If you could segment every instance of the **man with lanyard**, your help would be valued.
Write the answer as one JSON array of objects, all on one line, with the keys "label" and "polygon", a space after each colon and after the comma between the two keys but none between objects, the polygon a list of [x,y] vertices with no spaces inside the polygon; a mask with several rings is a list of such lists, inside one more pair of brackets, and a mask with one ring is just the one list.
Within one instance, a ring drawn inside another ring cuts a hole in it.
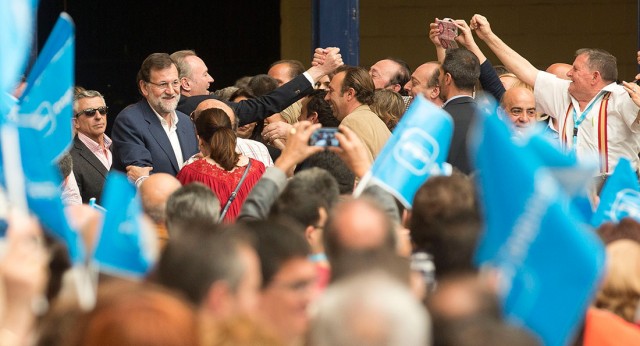
[{"label": "man with lanyard", "polygon": [[538,70],[524,58],[509,47],[491,31],[489,23],[485,17],[476,14],[471,21],[471,29],[483,40],[510,71],[527,84],[534,86],[537,110],[557,117],[561,144],[568,150],[575,150],[579,161],[598,156],[600,160],[600,173],[603,177],[612,173],[620,157],[628,158],[636,170],[638,166],[638,153],[640,149],[640,126],[639,119],[640,91],[637,85],[623,82],[624,86],[616,85],[617,73],[616,58],[607,52],[599,49],[581,49],[576,52],[576,57],[571,70],[566,74],[571,80],[562,80],[551,74]]}]

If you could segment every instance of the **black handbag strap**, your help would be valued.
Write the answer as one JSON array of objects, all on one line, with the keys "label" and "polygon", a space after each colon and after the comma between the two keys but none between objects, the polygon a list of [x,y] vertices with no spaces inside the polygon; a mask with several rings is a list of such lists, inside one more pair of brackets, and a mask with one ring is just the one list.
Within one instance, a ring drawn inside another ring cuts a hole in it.
[{"label": "black handbag strap", "polygon": [[231,204],[234,200],[248,173],[251,166],[251,159],[249,159],[249,161],[243,174],[237,185],[234,190],[230,196],[221,213],[219,218],[218,223],[221,223],[225,216]]}]

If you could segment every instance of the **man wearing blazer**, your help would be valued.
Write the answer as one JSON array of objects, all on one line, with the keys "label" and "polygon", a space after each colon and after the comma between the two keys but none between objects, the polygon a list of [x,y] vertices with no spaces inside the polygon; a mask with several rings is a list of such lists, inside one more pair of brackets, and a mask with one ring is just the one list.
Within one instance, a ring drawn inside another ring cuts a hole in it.
[{"label": "man wearing blazer", "polygon": [[[285,82],[273,91],[260,97],[241,101],[236,103],[223,100],[234,112],[238,118],[240,126],[262,120],[285,109],[306,95],[310,94],[314,90],[313,85],[324,76],[332,72],[338,67],[342,65],[342,59],[338,48],[330,48],[322,49],[318,48],[315,53],[324,58],[323,63],[314,66]],[[191,50],[182,50],[173,53],[171,57],[178,67],[180,74],[181,90],[178,91],[182,94],[176,109],[187,114],[193,112],[201,102],[207,99],[220,99],[214,94],[209,93],[210,84],[214,81],[204,61]]]},{"label": "man wearing blazer", "polygon": [[112,163],[112,155],[110,148],[112,141],[105,133],[108,108],[103,97],[98,91],[81,89],[75,93],[73,126],[77,133],[73,140],[70,151],[73,161],[73,172],[83,203],[88,203],[91,197],[95,197],[99,203],[105,179]]},{"label": "man wearing blazer", "polygon": [[462,48],[447,50],[445,58],[440,68],[439,74],[440,96],[444,103],[443,109],[452,116],[454,123],[454,130],[447,162],[465,174],[469,174],[471,170],[468,154],[467,145],[468,131],[472,122],[476,115],[477,105],[473,97],[474,88],[480,74],[480,66],[477,57],[471,52]]},{"label": "man wearing blazer", "polygon": [[175,176],[182,167],[185,160],[198,152],[198,146],[194,127],[188,116],[175,110],[180,96],[180,81],[177,67],[166,53],[153,53],[144,60],[137,76],[138,88],[144,99],[123,109],[117,116],[112,130],[113,148],[113,169],[127,172],[129,178],[138,184],[152,173],[164,172]]}]

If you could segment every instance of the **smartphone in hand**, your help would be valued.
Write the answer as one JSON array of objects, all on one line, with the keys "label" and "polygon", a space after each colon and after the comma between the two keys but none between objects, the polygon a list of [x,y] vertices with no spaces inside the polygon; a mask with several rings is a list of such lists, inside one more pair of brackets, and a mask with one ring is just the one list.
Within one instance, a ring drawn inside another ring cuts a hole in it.
[{"label": "smartphone in hand", "polygon": [[438,37],[443,48],[447,49],[458,48],[458,45],[455,39],[458,35],[458,28],[451,18],[446,18],[441,20],[437,20],[437,22],[440,33]]},{"label": "smartphone in hand", "polygon": [[309,140],[309,146],[316,146],[327,147],[332,146],[337,147],[339,146],[339,142],[335,135],[338,131],[338,128],[320,128],[316,130],[311,136]]}]

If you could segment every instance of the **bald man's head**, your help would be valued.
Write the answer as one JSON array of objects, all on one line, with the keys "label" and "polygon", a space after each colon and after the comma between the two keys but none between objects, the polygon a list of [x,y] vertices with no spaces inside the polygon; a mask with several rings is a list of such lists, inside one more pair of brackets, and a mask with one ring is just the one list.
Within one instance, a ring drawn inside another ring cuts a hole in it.
[{"label": "bald man's head", "polygon": [[176,178],[169,174],[163,173],[157,173],[149,176],[141,185],[139,191],[144,212],[157,224],[165,224],[165,209],[166,203],[170,195],[182,185],[180,183]]},{"label": "bald man's head", "polygon": [[523,87],[514,87],[509,89],[504,93],[501,104],[505,112],[516,127],[520,127],[521,128],[531,126],[536,120],[536,107],[534,94],[530,89]]},{"label": "bald man's head", "polygon": [[395,235],[394,226],[384,211],[374,202],[363,198],[347,201],[336,205],[331,215],[325,236],[325,250],[329,256],[337,256],[346,251],[363,251],[383,249],[395,251]]},{"label": "bald man's head", "polygon": [[546,72],[553,74],[557,77],[563,79],[567,80],[571,79],[567,76],[567,72],[572,69],[572,65],[564,63],[554,63],[547,68]]},{"label": "bald man's head", "polygon": [[201,111],[213,108],[217,108],[223,110],[227,115],[230,119],[233,126],[234,131],[236,130],[238,125],[238,121],[232,108],[225,103],[219,100],[215,99],[206,99],[198,104],[198,105],[194,111],[194,115],[193,120],[197,119]]}]

